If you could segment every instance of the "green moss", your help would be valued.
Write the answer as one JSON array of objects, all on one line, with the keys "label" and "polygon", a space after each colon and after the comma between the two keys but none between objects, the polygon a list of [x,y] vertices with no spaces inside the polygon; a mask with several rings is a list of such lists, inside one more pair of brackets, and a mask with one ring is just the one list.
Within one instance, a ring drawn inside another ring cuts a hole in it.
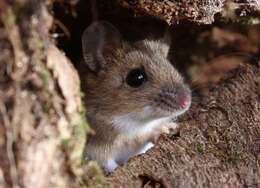
[{"label": "green moss", "polygon": [[80,111],[80,119],[79,124],[81,128],[85,135],[90,129],[86,116],[86,110],[84,106],[82,104]]},{"label": "green moss", "polygon": [[52,78],[52,76],[49,70],[45,65],[42,64],[41,63],[38,71],[38,74],[42,81],[43,81],[44,87],[45,88],[47,89],[49,84],[49,82]]},{"label": "green moss", "polygon": [[226,160],[230,163],[235,164],[239,162],[241,160],[243,160],[243,155],[241,154],[244,154],[237,151],[232,151],[234,152],[228,152],[226,156]]},{"label": "green moss", "polygon": [[105,178],[101,169],[97,163],[98,162],[92,161],[88,161],[90,162],[86,162],[85,168],[85,172],[86,172],[83,178],[83,181],[86,186],[87,184],[87,187],[100,188],[106,188],[110,187],[108,183],[106,182]]},{"label": "green moss", "polygon": [[50,101],[46,101],[46,103],[43,103],[42,106],[43,112],[49,115],[50,115],[51,111],[51,110],[53,107],[51,102]]},{"label": "green moss", "polygon": [[236,20],[234,21],[236,22],[247,25],[255,25],[260,23],[260,21],[259,17],[253,16],[249,16],[251,15],[247,16],[240,17]]},{"label": "green moss", "polygon": [[3,22],[5,25],[5,27],[9,27],[15,24],[16,18],[14,13],[13,12],[12,8],[9,7],[2,15],[1,13],[1,18]]},{"label": "green moss", "polygon": [[251,25],[255,25],[260,23],[260,19],[256,17],[249,17],[247,23]]},{"label": "green moss", "polygon": [[71,167],[72,172],[74,173],[77,178],[77,181],[84,186],[90,187],[97,188],[109,187],[104,177],[103,173],[101,169],[97,163],[92,161],[85,161],[84,156],[85,142],[86,144],[87,135],[90,131],[91,130],[88,123],[86,116],[86,110],[84,106],[82,105],[79,111],[79,113],[75,114],[74,115],[71,121],[73,126],[72,137],[68,140],[63,140],[63,146],[67,148],[65,149],[68,151]]},{"label": "green moss", "polygon": [[[74,159],[82,161],[82,158],[86,141],[87,133],[88,133],[90,129],[86,118],[85,108],[82,106],[78,114],[75,114],[71,121],[73,126],[72,137],[69,144],[72,148],[74,150],[70,152],[71,154],[71,158]],[[78,161],[77,163],[79,163]]]},{"label": "green moss", "polygon": [[86,161],[84,158],[84,153],[85,145],[87,137],[87,134],[91,132],[91,130],[86,117],[86,110],[84,106],[82,105],[79,111],[79,115],[75,122],[74,129],[74,135],[73,133],[74,141],[74,147],[76,143],[76,146],[73,153],[72,158],[76,159],[75,163],[77,167],[83,169],[79,179],[80,182],[88,187],[99,188],[103,188],[110,187],[108,183],[106,181],[102,170],[97,163],[98,162],[92,161]]},{"label": "green moss", "polygon": [[196,146],[196,148],[199,153],[203,153],[205,150],[205,146],[203,144],[199,143],[197,143]]},{"label": "green moss", "polygon": [[67,139],[62,139],[61,142],[62,147],[66,149],[70,148],[69,147],[69,141],[71,140]]}]

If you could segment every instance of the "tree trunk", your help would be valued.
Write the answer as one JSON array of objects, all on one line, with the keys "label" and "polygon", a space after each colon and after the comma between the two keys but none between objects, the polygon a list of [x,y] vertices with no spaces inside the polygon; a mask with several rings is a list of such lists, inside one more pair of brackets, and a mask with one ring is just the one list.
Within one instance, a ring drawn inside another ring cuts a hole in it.
[{"label": "tree trunk", "polygon": [[[67,187],[86,187],[91,181],[84,183],[88,176],[92,177],[93,182],[97,177],[97,185],[102,184],[102,174],[94,164],[82,165],[82,158],[88,126],[85,119],[84,108],[81,103],[80,84],[78,75],[71,63],[62,52],[55,47],[49,32],[52,25],[52,17],[47,11],[48,3],[43,1],[33,1],[16,1],[12,4],[7,3],[10,1],[0,1],[1,18],[0,27],[0,46],[1,50],[0,59],[1,64],[0,77],[0,148],[1,154],[0,167],[0,187],[24,187],[28,188]],[[86,173],[84,168],[88,169]]]}]

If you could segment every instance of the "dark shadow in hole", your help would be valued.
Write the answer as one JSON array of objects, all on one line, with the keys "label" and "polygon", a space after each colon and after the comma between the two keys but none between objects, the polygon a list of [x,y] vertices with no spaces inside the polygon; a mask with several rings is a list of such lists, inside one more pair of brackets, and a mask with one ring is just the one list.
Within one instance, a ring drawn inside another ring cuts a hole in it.
[{"label": "dark shadow in hole", "polygon": [[142,182],[142,186],[140,187],[145,188],[166,188],[168,187],[164,185],[163,181],[154,179],[154,178],[148,175],[140,175],[139,178],[140,178]]}]

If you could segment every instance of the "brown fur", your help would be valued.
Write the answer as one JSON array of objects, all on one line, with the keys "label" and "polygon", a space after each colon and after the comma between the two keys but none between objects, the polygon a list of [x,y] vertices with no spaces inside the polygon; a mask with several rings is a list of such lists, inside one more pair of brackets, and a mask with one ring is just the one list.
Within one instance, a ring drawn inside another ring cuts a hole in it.
[{"label": "brown fur", "polygon": [[[115,45],[105,45],[106,41],[101,45],[102,49],[102,62],[95,62],[102,63],[99,70],[95,69],[94,72],[86,72],[82,77],[83,87],[85,91],[85,101],[87,109],[87,116],[96,134],[89,139],[87,146],[87,152],[92,152],[92,158],[96,159],[100,161],[105,160],[114,152],[120,152],[122,148],[128,147],[137,149],[146,142],[152,140],[157,135],[168,130],[163,126],[157,130],[136,135],[129,140],[127,133],[123,133],[112,125],[113,118],[119,116],[135,112],[140,114],[147,105],[152,106],[156,109],[154,114],[159,117],[163,117],[183,109],[178,103],[178,95],[190,92],[188,88],[183,82],[183,78],[169,62],[166,57],[170,46],[159,41],[145,40],[133,44],[129,44],[123,41],[117,46],[117,42],[112,43]],[[143,67],[147,76],[147,82],[138,88],[129,87],[126,82],[126,77],[129,71],[135,68],[139,68]],[[113,40],[113,37],[118,37],[110,33],[109,41]],[[83,52],[88,56],[92,56],[87,51]],[[91,66],[95,63],[91,61]],[[86,49],[91,48],[87,46]]]}]

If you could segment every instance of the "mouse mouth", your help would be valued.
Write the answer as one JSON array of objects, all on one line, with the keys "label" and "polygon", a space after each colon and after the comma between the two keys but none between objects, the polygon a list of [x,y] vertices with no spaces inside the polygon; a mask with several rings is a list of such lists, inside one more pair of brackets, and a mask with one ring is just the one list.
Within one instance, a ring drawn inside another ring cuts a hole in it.
[{"label": "mouse mouth", "polygon": [[185,108],[175,109],[170,109],[163,107],[159,106],[159,108],[157,105],[155,112],[156,116],[166,117],[170,117],[174,119],[183,114],[188,110],[191,104],[190,102]]}]

